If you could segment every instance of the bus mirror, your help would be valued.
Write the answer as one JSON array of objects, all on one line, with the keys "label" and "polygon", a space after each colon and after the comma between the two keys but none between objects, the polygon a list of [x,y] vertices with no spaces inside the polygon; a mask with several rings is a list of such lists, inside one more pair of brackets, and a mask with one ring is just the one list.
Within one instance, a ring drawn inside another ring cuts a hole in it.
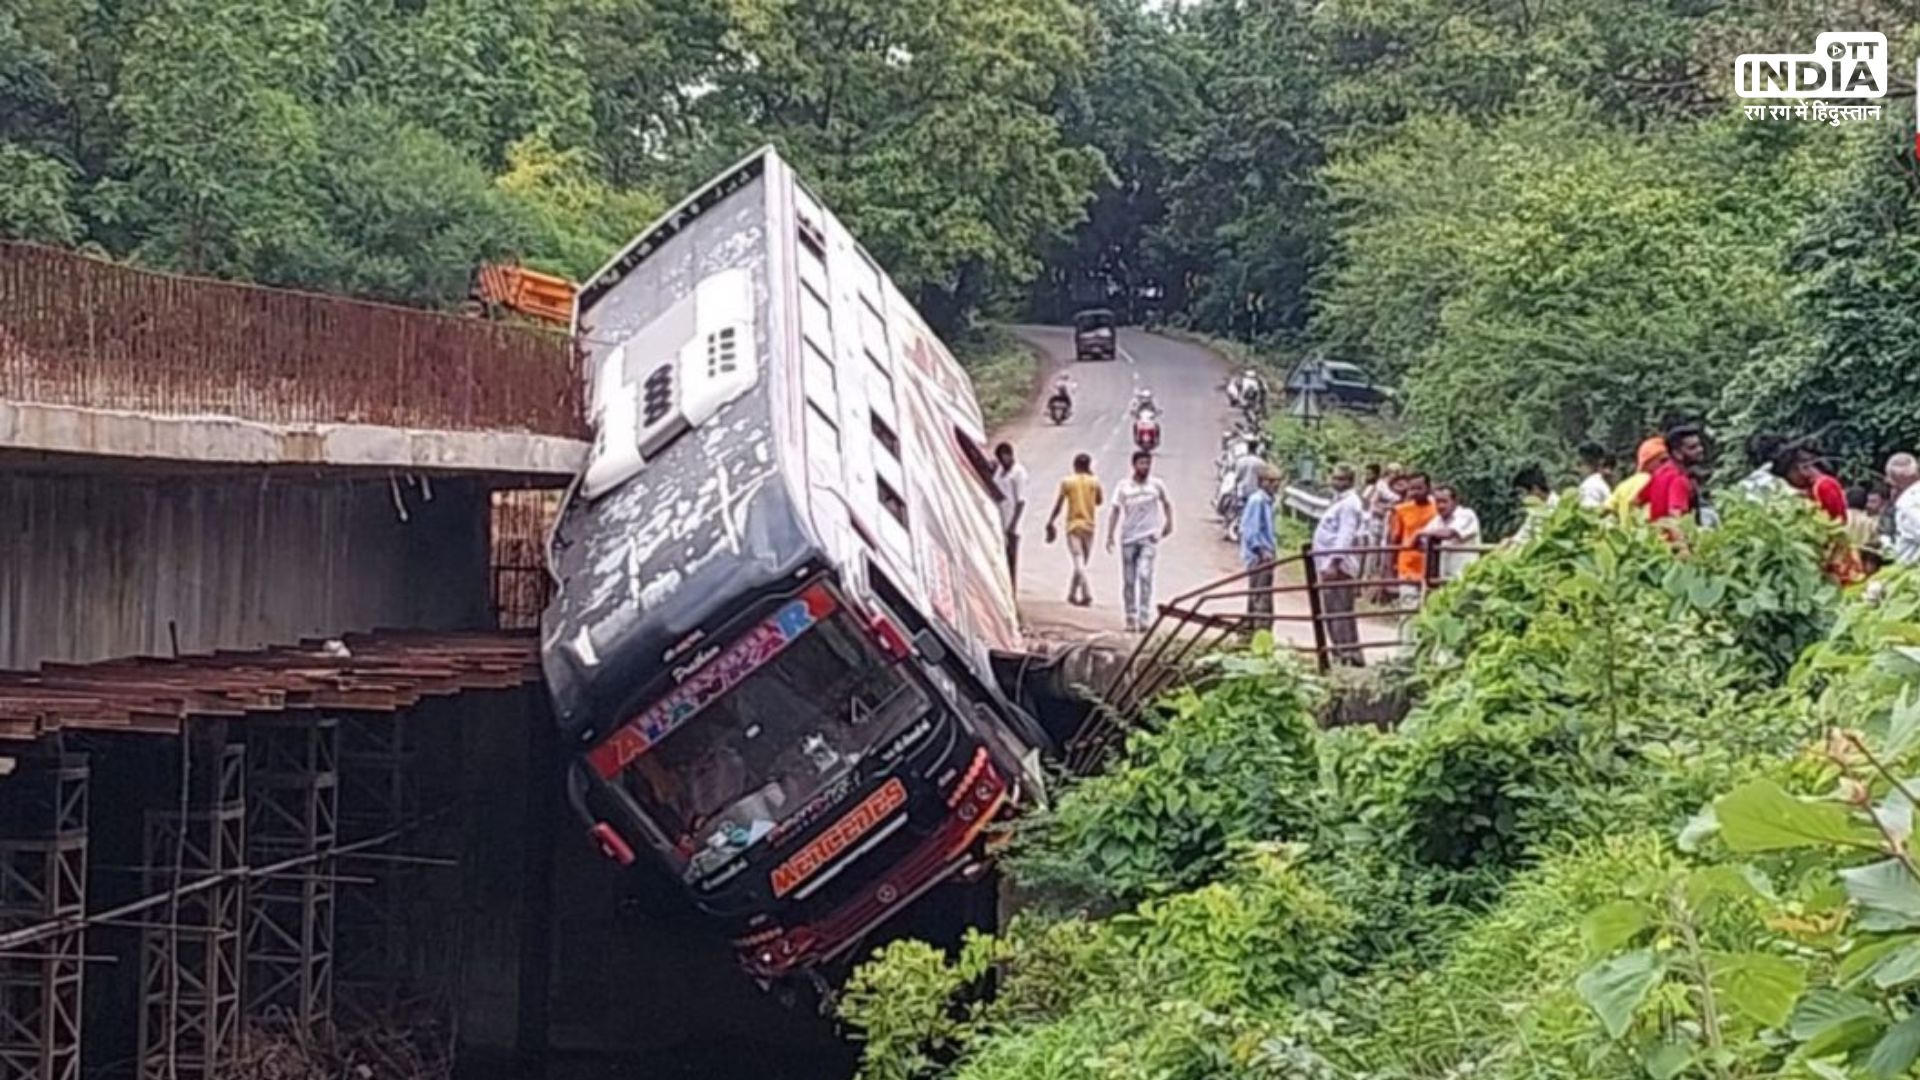
[{"label": "bus mirror", "polygon": [[930,629],[922,629],[914,635],[913,643],[917,652],[929,663],[940,664],[946,659],[946,651],[939,637]]}]

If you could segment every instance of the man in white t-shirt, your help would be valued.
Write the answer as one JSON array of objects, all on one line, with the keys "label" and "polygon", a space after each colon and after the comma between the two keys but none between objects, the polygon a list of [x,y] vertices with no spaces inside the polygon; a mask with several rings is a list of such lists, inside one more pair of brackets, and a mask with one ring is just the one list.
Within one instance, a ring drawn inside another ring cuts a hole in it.
[{"label": "man in white t-shirt", "polygon": [[1612,491],[1610,479],[1611,463],[1605,449],[1593,442],[1585,442],[1578,447],[1577,452],[1584,474],[1578,489],[1579,504],[1582,508],[1597,510],[1605,506]]},{"label": "man in white t-shirt", "polygon": [[1154,564],[1159,541],[1170,535],[1173,528],[1172,508],[1166,488],[1160,479],[1151,475],[1152,454],[1140,450],[1132,456],[1132,474],[1115,488],[1106,545],[1108,552],[1114,551],[1117,537],[1122,556],[1123,598],[1127,631],[1143,632],[1151,626]]},{"label": "man in white t-shirt", "polygon": [[1894,503],[1890,511],[1894,518],[1893,557],[1899,564],[1908,565],[1920,563],[1920,462],[1910,453],[1897,453],[1890,458],[1885,468],[1885,476],[1895,495]]},{"label": "man in white t-shirt", "polygon": [[994,478],[999,497],[999,507],[1005,542],[1009,573],[1017,594],[1018,584],[1018,553],[1021,523],[1027,506],[1028,474],[1026,468],[1016,461],[1013,449],[1009,443],[1003,442],[996,446],[994,454],[998,465]]},{"label": "man in white t-shirt", "polygon": [[1447,484],[1434,488],[1433,497],[1437,514],[1418,534],[1425,544],[1440,550],[1436,578],[1442,582],[1457,579],[1467,566],[1478,559],[1479,553],[1475,551],[1445,550],[1450,547],[1478,545],[1481,539],[1480,523],[1474,511],[1460,504],[1456,490]]}]

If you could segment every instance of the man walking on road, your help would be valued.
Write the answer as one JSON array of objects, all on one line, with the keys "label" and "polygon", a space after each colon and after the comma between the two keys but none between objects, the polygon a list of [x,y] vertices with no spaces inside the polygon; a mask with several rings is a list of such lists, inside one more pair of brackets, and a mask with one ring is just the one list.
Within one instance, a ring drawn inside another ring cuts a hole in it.
[{"label": "man walking on road", "polygon": [[1240,522],[1240,553],[1243,567],[1252,573],[1246,578],[1248,619],[1242,628],[1249,634],[1263,628],[1272,629],[1274,563],[1277,551],[1274,515],[1274,496],[1281,484],[1281,473],[1271,465],[1262,465],[1258,471],[1255,489],[1246,499]]},{"label": "man walking on road", "polygon": [[1144,632],[1151,625],[1153,608],[1152,598],[1154,565],[1159,542],[1173,531],[1173,513],[1167,490],[1160,479],[1151,475],[1153,456],[1146,451],[1137,451],[1132,457],[1132,474],[1117,486],[1110,516],[1106,547],[1109,552],[1114,550],[1117,536],[1121,551],[1123,595],[1127,629],[1131,632]]},{"label": "man walking on road", "polygon": [[1363,664],[1354,613],[1356,585],[1348,584],[1358,578],[1362,558],[1350,550],[1360,545],[1367,512],[1361,497],[1354,489],[1354,471],[1349,465],[1339,465],[1331,472],[1330,481],[1336,496],[1316,525],[1311,542],[1322,602],[1320,607],[1326,616],[1325,628],[1333,662],[1358,666]]},{"label": "man walking on road", "polygon": [[1017,594],[1018,586],[1018,551],[1020,539],[1019,532],[1027,501],[1028,471],[1016,461],[1013,449],[1009,443],[1000,442],[994,452],[998,466],[994,479],[1000,497],[999,502],[1009,573]]},{"label": "man walking on road", "polygon": [[1066,539],[1072,565],[1068,604],[1089,607],[1093,602],[1086,576],[1086,570],[1097,526],[1097,511],[1105,495],[1092,471],[1090,455],[1081,452],[1074,457],[1072,474],[1061,481],[1057,497],[1046,526],[1046,541],[1052,543],[1056,535],[1056,524],[1064,507],[1067,514]]}]

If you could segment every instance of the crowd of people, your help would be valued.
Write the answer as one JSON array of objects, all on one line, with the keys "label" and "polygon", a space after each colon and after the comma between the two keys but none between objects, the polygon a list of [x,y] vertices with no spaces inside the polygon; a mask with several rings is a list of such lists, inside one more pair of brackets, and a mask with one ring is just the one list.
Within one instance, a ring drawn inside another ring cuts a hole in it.
[{"label": "crowd of people", "polygon": [[[1344,463],[1329,472],[1333,496],[1314,528],[1310,548],[1330,656],[1339,663],[1361,663],[1355,612],[1361,594],[1384,604],[1416,597],[1429,586],[1456,578],[1488,548],[1480,518],[1454,487],[1397,464],[1369,465],[1362,474]],[[1842,581],[1856,581],[1886,562],[1920,563],[1920,462],[1910,453],[1893,454],[1876,483],[1843,486],[1808,442],[1761,432],[1745,442],[1748,472],[1735,489],[1745,498],[1804,498],[1845,528],[1829,557],[1829,572]],[[1094,603],[1087,568],[1106,507],[1105,547],[1119,554],[1126,629],[1142,633],[1153,620],[1153,576],[1160,544],[1173,530],[1173,503],[1165,483],[1153,473],[1154,455],[1134,452],[1130,472],[1108,498],[1086,453],[1075,456],[1072,473],[1060,481],[1046,525],[1047,543],[1058,540],[1062,524],[1072,563],[1067,602],[1084,607]],[[1583,509],[1627,521],[1637,516],[1658,523],[1690,519],[1709,529],[1718,521],[1708,486],[1714,455],[1705,431],[1696,425],[1679,425],[1639,443],[1629,475],[1616,479],[1611,455],[1596,443],[1576,448],[1580,480],[1569,492]],[[1273,616],[1273,574],[1279,556],[1276,519],[1283,475],[1250,446],[1233,464],[1238,548],[1246,579],[1248,624],[1263,625]],[[1028,476],[1009,443],[996,446],[998,486],[1009,570],[1017,579],[1021,526],[1027,506]],[[1510,543],[1525,543],[1542,515],[1562,500],[1540,464],[1520,468],[1511,484],[1528,509]]]}]

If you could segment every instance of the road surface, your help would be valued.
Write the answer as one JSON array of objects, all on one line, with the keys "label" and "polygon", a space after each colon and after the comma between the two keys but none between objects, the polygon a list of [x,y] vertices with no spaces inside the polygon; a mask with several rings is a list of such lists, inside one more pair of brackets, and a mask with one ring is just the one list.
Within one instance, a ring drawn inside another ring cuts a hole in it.
[{"label": "road surface", "polygon": [[[1050,423],[1038,401],[1026,415],[1006,426],[996,439],[1011,442],[1031,475],[1031,492],[1023,539],[1018,587],[1022,616],[1031,631],[1042,636],[1100,637],[1124,634],[1119,558],[1105,550],[1106,508],[1089,575],[1095,603],[1085,609],[1064,602],[1072,568],[1063,540],[1045,544],[1044,525],[1062,479],[1078,452],[1092,454],[1095,472],[1109,493],[1126,476],[1133,447],[1128,409],[1136,386],[1149,387],[1162,410],[1162,445],[1154,469],[1168,487],[1174,507],[1174,533],[1163,544],[1156,565],[1155,604],[1240,570],[1236,547],[1225,540],[1211,506],[1216,484],[1214,464],[1221,435],[1231,427],[1233,414],[1224,397],[1227,363],[1208,349],[1131,329],[1122,329],[1115,362],[1074,363],[1070,329],[1047,327],[1018,327],[1019,336],[1044,350],[1049,361],[1043,385],[1050,387],[1055,372],[1067,370],[1078,384],[1073,415],[1063,426]],[[1310,645],[1308,625],[1281,624],[1278,633]],[[1281,610],[1305,612],[1304,597],[1281,596]]]}]

